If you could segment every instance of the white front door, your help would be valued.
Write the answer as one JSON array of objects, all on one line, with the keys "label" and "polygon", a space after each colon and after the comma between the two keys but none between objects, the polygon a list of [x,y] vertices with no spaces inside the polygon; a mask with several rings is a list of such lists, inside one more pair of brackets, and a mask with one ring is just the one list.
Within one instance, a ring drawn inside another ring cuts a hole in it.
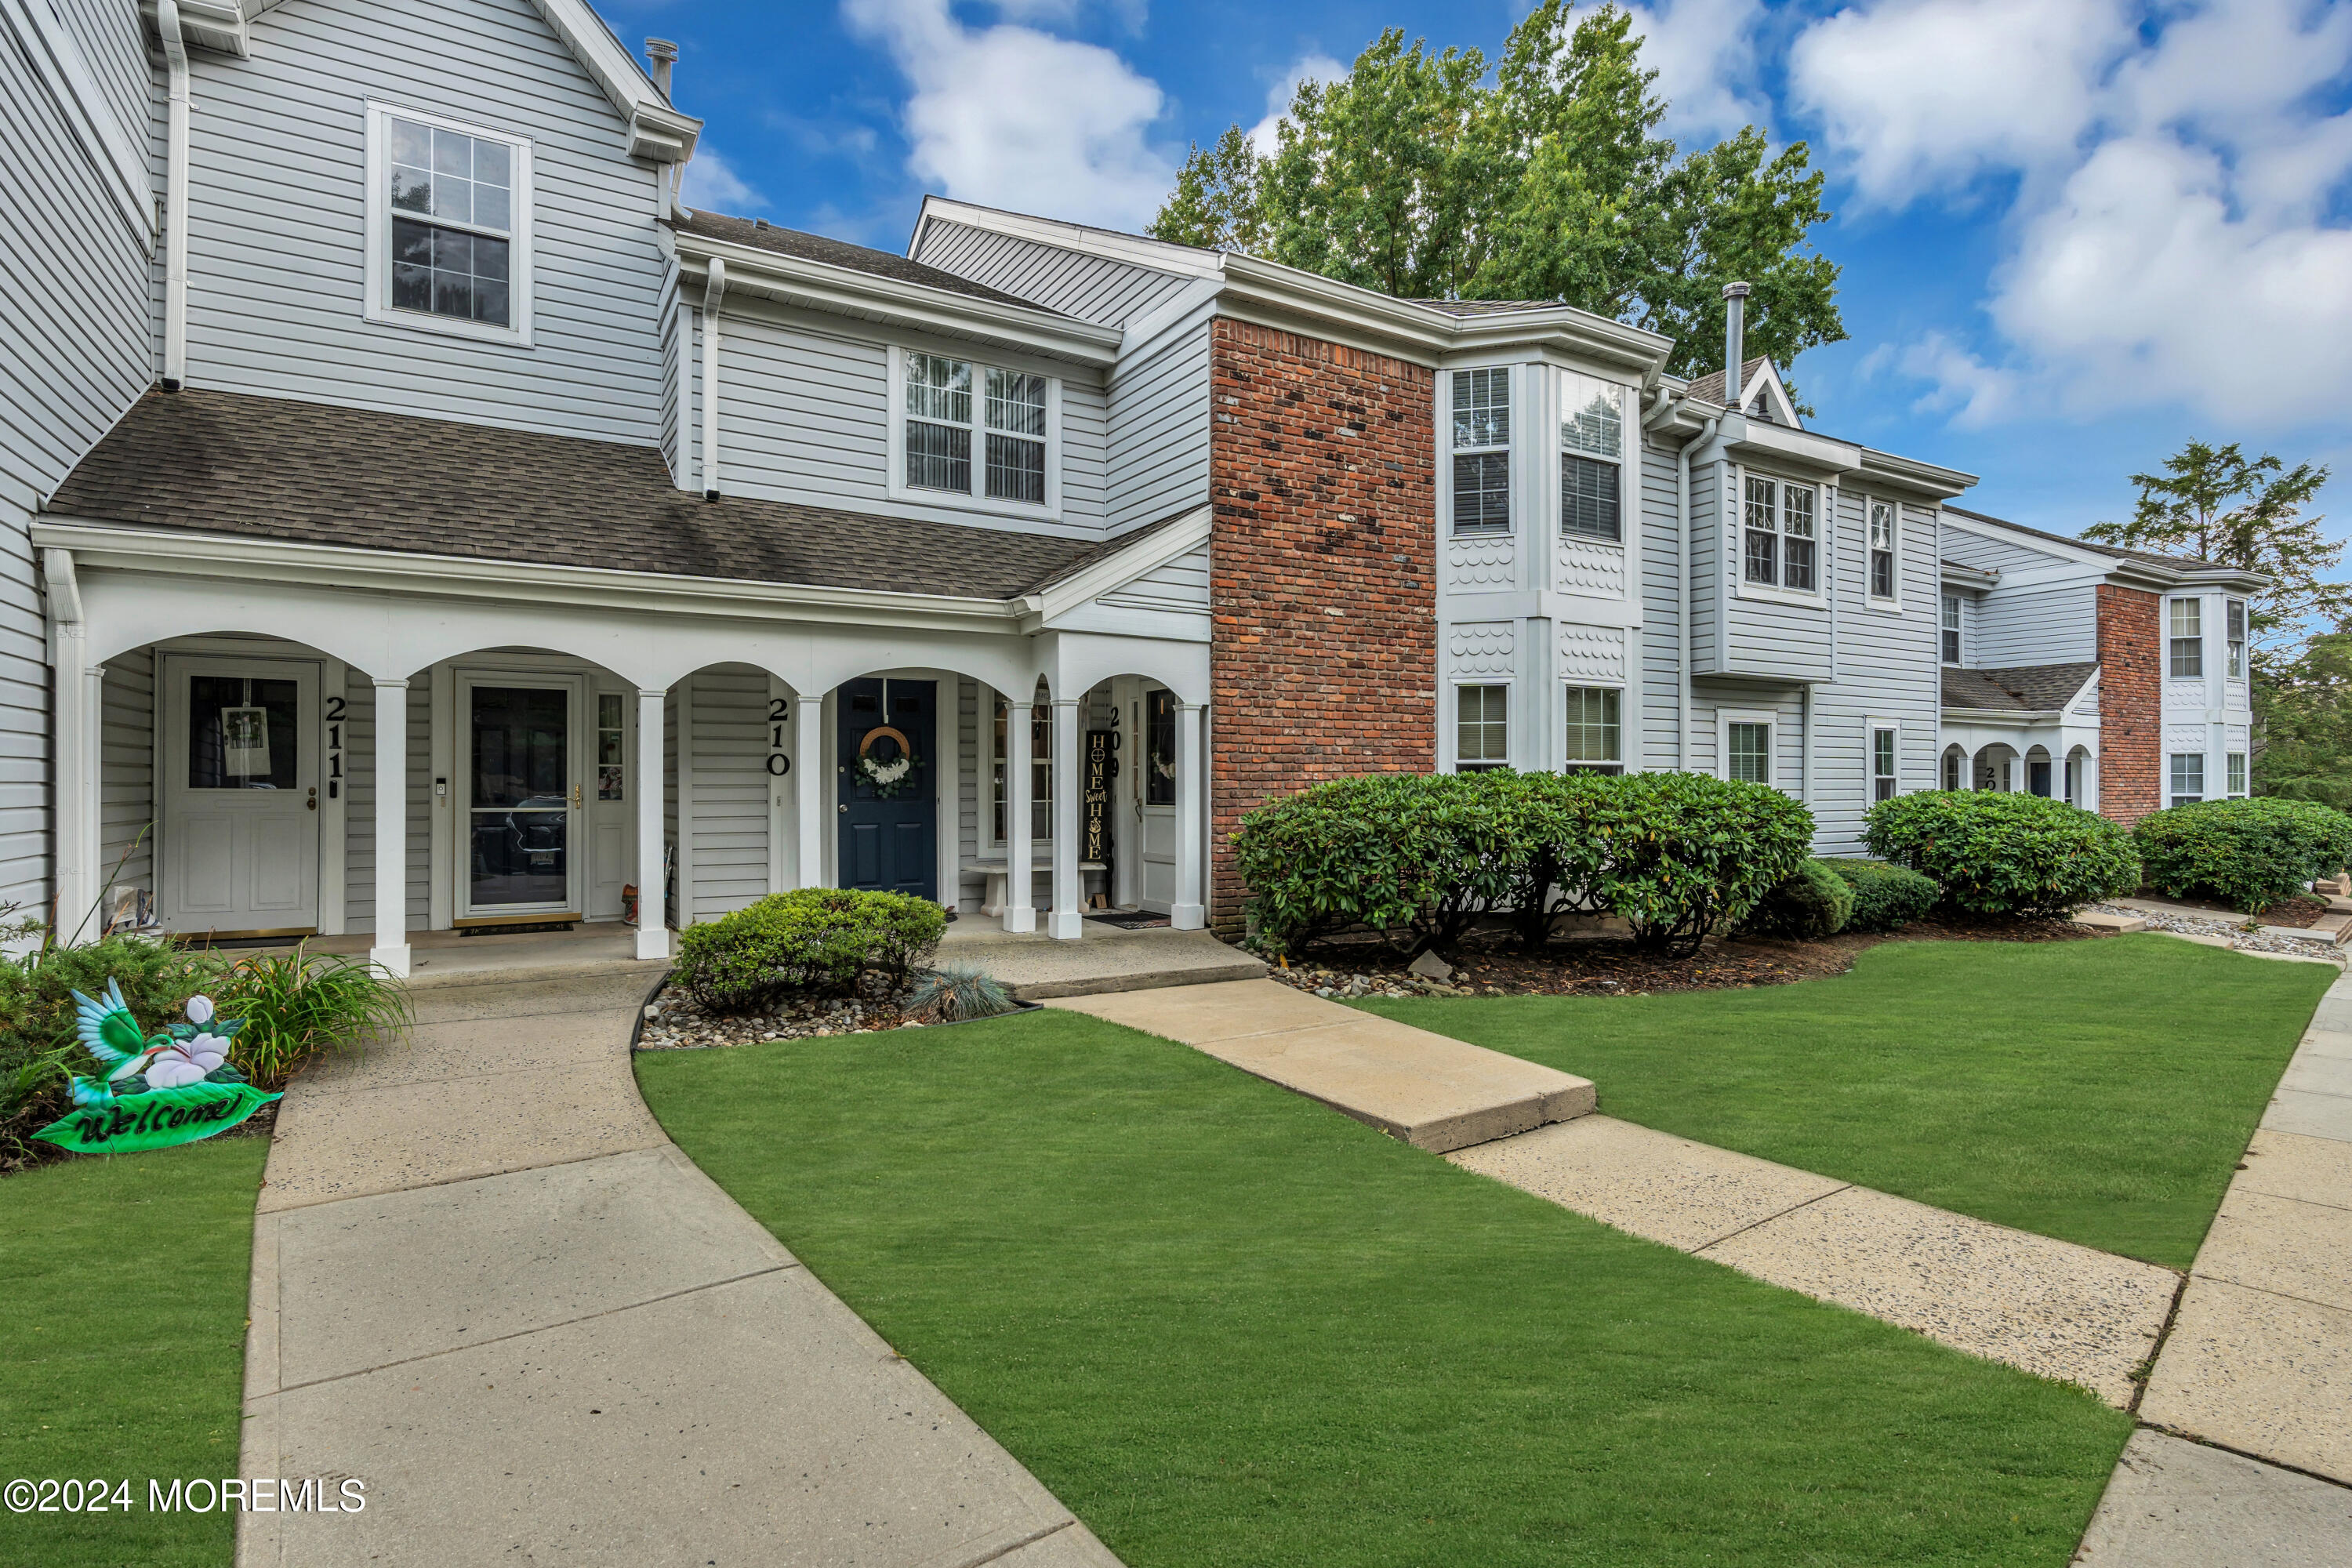
[{"label": "white front door", "polygon": [[1136,783],[1141,822],[1141,906],[1157,913],[1169,914],[1176,896],[1176,731],[1177,714],[1173,694],[1163,688],[1147,688],[1143,697]]},{"label": "white front door", "polygon": [[159,791],[161,814],[160,918],[168,929],[182,931],[305,933],[317,930],[319,896],[318,718],[320,667],[310,662],[166,655],[164,659]]},{"label": "white front door", "polygon": [[583,683],[579,677],[460,671],[456,683],[461,816],[457,916],[463,923],[581,918],[583,886],[582,728]]}]

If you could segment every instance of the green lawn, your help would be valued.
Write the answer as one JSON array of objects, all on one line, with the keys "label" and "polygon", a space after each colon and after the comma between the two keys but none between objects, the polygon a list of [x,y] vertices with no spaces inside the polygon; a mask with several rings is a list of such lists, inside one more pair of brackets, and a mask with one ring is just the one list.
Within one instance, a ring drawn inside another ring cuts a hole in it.
[{"label": "green lawn", "polygon": [[638,1057],[640,1086],[671,1135],[887,1340],[1028,1466],[1132,1566],[1240,1564],[2044,1564],[2066,1563],[2131,1424],[2087,1396],[1629,1237],[1446,1163],[1189,1049],[1078,1016],[1052,1012],[971,1026]]},{"label": "green lawn", "polygon": [[9,1347],[0,1387],[0,1479],[128,1478],[135,1504],[130,1512],[26,1514],[0,1521],[11,1548],[0,1559],[58,1568],[219,1568],[232,1559],[234,1515],[148,1512],[147,1480],[237,1476],[243,1365],[254,1207],[269,1142],[263,1137],[230,1137],[152,1153],[79,1158],[0,1181],[0,1336]]},{"label": "green lawn", "polygon": [[2150,934],[2069,943],[1890,942],[1864,951],[1850,974],[1778,986],[1609,999],[1548,997],[1385,1000],[1365,1005],[1384,1016],[1594,1079],[1603,1113],[1994,1221],[2186,1270],[2333,968],[2258,960]]}]

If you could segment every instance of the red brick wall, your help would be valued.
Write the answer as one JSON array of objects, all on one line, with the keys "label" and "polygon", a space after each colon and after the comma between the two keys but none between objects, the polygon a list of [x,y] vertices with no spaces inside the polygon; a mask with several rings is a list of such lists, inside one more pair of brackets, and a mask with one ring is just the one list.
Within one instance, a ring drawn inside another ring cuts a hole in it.
[{"label": "red brick wall", "polygon": [[1232,861],[1230,837],[1242,815],[1265,799],[1331,777],[1381,771],[1434,771],[1436,710],[1433,372],[1404,362],[1261,326],[1219,319],[1213,325],[1211,483],[1214,519],[1211,550],[1213,724],[1211,783],[1212,911],[1218,931],[1238,931],[1244,890]]},{"label": "red brick wall", "polygon": [[2100,663],[2101,759],[2098,768],[2101,815],[2127,825],[2161,807],[2160,773],[2162,767],[2160,595],[2101,584],[2096,589],[2097,654]]}]

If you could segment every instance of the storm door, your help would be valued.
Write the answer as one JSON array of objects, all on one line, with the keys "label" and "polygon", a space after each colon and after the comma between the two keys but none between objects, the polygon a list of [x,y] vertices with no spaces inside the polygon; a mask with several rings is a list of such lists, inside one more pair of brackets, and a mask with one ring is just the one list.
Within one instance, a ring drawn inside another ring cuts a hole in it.
[{"label": "storm door", "polygon": [[[306,934],[318,929],[319,889],[318,743],[319,665],[304,662],[165,656],[163,671],[159,915],[171,931],[227,934]],[[60,922],[70,929],[87,911],[60,911]],[[100,870],[111,873],[113,856]]]},{"label": "storm door", "polygon": [[582,691],[577,679],[460,676],[457,684],[465,795],[458,918],[465,924],[579,919],[582,882],[581,824],[583,804],[576,742]]}]

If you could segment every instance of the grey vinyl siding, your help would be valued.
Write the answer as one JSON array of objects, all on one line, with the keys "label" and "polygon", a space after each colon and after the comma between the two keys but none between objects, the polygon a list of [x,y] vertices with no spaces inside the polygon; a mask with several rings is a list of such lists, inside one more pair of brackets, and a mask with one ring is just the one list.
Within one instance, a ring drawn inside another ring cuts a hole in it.
[{"label": "grey vinyl siding", "polygon": [[[152,380],[155,360],[148,333],[151,258],[110,195],[113,180],[100,151],[83,145],[64,82],[34,63],[40,51],[18,35],[26,21],[0,5],[0,101],[9,106],[11,134],[0,140],[0,903],[46,913],[51,862],[51,748],[47,637],[28,524],[39,503]],[[64,16],[107,102],[85,106],[93,115],[138,116],[139,87],[148,71],[134,10],[81,0]],[[131,132],[134,146],[148,141],[143,125]]]},{"label": "grey vinyl siding", "polygon": [[925,226],[923,246],[914,259],[1086,321],[1116,327],[1145,312],[1186,286],[1189,279],[1181,276],[958,223],[936,222]]},{"label": "grey vinyl siding", "polygon": [[1862,855],[1863,816],[1874,802],[1868,731],[1873,721],[1891,721],[1898,727],[1897,788],[1903,792],[1935,788],[1940,702],[1937,615],[1939,564],[1934,548],[1934,510],[1900,505],[1899,610],[1872,607],[1867,598],[1866,495],[1852,490],[1839,496],[1831,568],[1837,604],[1836,679],[1815,689],[1812,717],[1815,776],[1807,796],[1816,822],[1815,852],[1835,855]]},{"label": "grey vinyl siding", "polygon": [[687,347],[680,340],[688,317],[679,299],[674,279],[662,289],[659,324],[661,400],[659,425],[661,451],[675,480],[681,475],[683,463],[689,447],[680,425],[681,406],[679,374]]},{"label": "grey vinyl siding", "polygon": [[2053,551],[2042,549],[2024,540],[2003,537],[1984,537],[1971,531],[1976,525],[1958,522],[1943,531],[1945,558],[1982,570],[2000,573],[2048,568],[2070,563]]},{"label": "grey vinyl siding", "polygon": [[[139,6],[116,0],[55,0],[52,9],[77,42],[105,102],[96,109],[111,115],[134,147],[145,145],[152,110],[153,74],[146,49]],[[48,0],[27,0],[27,4],[45,4]]]},{"label": "grey vinyl siding", "polygon": [[[344,689],[349,710],[345,769],[349,783],[345,832],[347,931],[366,934],[374,931],[375,886],[375,689],[372,679],[357,671],[347,671]],[[407,929],[425,929],[430,920],[431,841],[433,814],[431,735],[433,682],[419,678],[407,689],[406,852]],[[467,852],[461,829],[465,824],[451,806],[451,830],[459,837],[453,852],[462,860]]]},{"label": "grey vinyl siding", "polygon": [[1200,317],[1170,335],[1133,364],[1123,361],[1114,371],[1109,391],[1108,527],[1113,533],[1153,521],[1208,500],[1211,434],[1211,319],[1205,307]]},{"label": "grey vinyl siding", "polygon": [[1720,721],[1724,710],[1772,714],[1774,726],[1774,779],[1776,786],[1793,796],[1799,794],[1802,765],[1801,724],[1802,689],[1715,680],[1702,677],[1694,680],[1691,771],[1721,776]]},{"label": "grey vinyl siding", "polygon": [[[728,315],[722,321],[720,388],[722,488],[730,494],[1028,531],[1092,536],[1101,531],[1104,504],[1104,396],[1076,366],[1048,369],[1061,379],[1061,510],[1058,521],[1013,516],[954,503],[892,500],[888,493],[888,343],[822,331],[796,319]],[[970,344],[908,340],[908,345],[985,361]]]},{"label": "grey vinyl siding", "polygon": [[1680,681],[1677,629],[1681,608],[1675,586],[1679,555],[1675,450],[1643,443],[1642,459],[1639,527],[1643,530],[1643,621],[1639,690],[1641,731],[1637,753],[1644,769],[1662,771],[1688,766],[1677,743]]},{"label": "grey vinyl siding", "polygon": [[1696,466],[1691,473],[1690,580],[1692,666],[1695,672],[1712,670],[1719,664],[1720,625],[1724,586],[1726,523],[1724,500],[1727,468],[1720,462]]},{"label": "grey vinyl siding", "polygon": [[[527,0],[430,0],[393,7],[346,0],[299,0],[254,17],[250,60],[194,56],[189,326],[191,384],[647,445],[658,441],[658,300],[664,270],[655,234],[655,167],[626,156],[623,121]],[[534,161],[534,347],[497,344],[364,320],[365,104],[370,99],[529,138]]]},{"label": "grey vinyl siding", "polygon": [[1983,668],[2085,661],[2096,658],[2096,609],[2094,585],[2085,584],[2009,591],[1997,588],[1972,606],[1967,653],[1969,663]]},{"label": "grey vinyl siding", "polygon": [[155,660],[152,648],[142,647],[106,661],[100,764],[102,868],[110,885],[133,885],[151,896],[154,890],[152,852],[155,804]]},{"label": "grey vinyl siding", "polygon": [[724,666],[698,671],[680,688],[691,687],[693,921],[709,921],[746,907],[768,894],[769,787],[765,770],[768,676],[750,666]]},{"label": "grey vinyl siding", "polygon": [[1201,611],[1209,604],[1209,547],[1204,544],[1098,597],[1097,603],[1108,606],[1160,611]]}]

